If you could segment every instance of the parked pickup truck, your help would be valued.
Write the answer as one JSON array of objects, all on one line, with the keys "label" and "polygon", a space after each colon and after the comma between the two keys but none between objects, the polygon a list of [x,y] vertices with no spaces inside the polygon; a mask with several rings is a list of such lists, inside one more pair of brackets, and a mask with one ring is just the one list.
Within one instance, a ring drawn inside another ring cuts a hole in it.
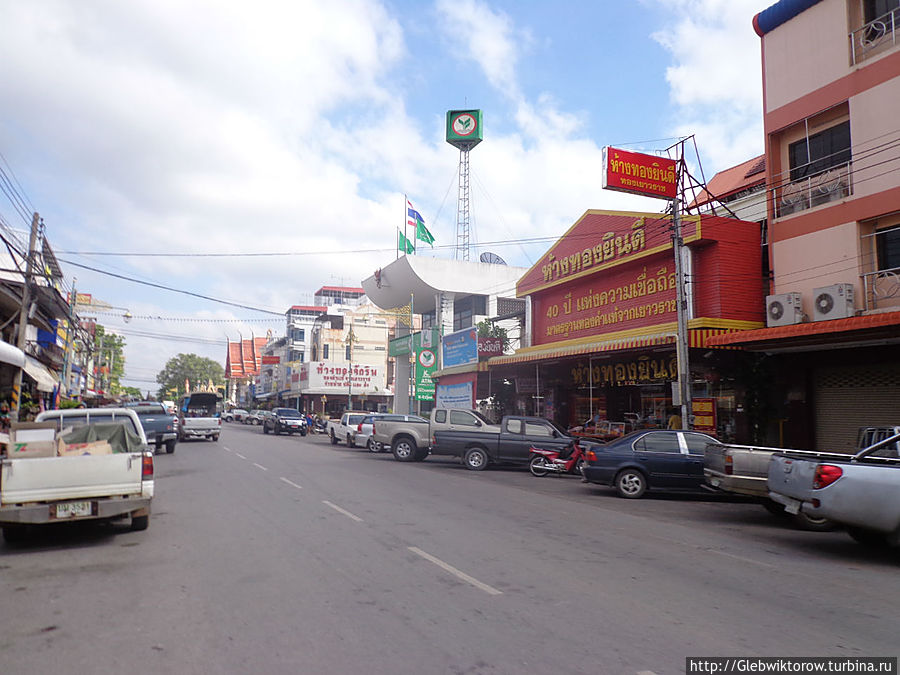
[{"label": "parked pickup truck", "polygon": [[364,418],[371,414],[371,412],[363,411],[345,411],[339,420],[328,420],[326,430],[329,436],[331,444],[335,445],[340,442],[344,442],[349,447],[354,447],[354,439],[357,428]]},{"label": "parked pickup truck", "polygon": [[393,414],[384,414],[374,419],[371,437],[372,441],[386,448],[390,448],[396,460],[401,461],[421,461],[427,457],[430,445],[430,425],[428,420],[417,415]]},{"label": "parked pickup truck", "polygon": [[178,407],[178,440],[182,441],[188,438],[205,438],[214,441],[218,441],[221,429],[221,417],[218,409],[220,398],[218,394],[205,392],[195,392],[182,397]]},{"label": "parked pickup truck", "polygon": [[36,422],[49,422],[58,430],[72,429],[73,436],[89,424],[93,429],[117,432],[116,453],[89,455],[23,457],[5,456],[0,461],[0,525],[6,542],[20,541],[31,526],[78,520],[109,520],[131,517],[131,530],[143,530],[148,527],[151,503],[154,492],[153,455],[149,448],[137,414],[132,410],[122,408],[47,410],[37,415]]},{"label": "parked pickup truck", "polygon": [[[795,456],[809,455],[818,456],[817,452],[811,451],[717,443],[709,443],[705,449],[704,472],[706,481],[710,486],[726,492],[759,498],[762,505],[773,514],[780,515],[785,513],[783,505],[772,501],[769,496],[767,482],[770,460],[774,454],[788,452]],[[892,433],[900,433],[900,426],[893,432],[894,427],[864,427],[859,430],[858,450],[864,448]],[[834,529],[834,524],[823,518],[800,512],[791,515],[794,523],[799,527],[810,530],[827,530]],[[838,455],[846,457],[850,455]]]},{"label": "parked pickup truck", "polygon": [[177,440],[177,429],[178,419],[176,415],[169,414],[164,404],[148,401],[126,403],[125,407],[131,408],[137,413],[148,442],[158,452],[164,444],[167,453],[171,454],[175,451]]},{"label": "parked pickup truck", "polygon": [[773,455],[768,470],[768,487],[771,498],[784,506],[789,513],[806,513],[816,517],[823,517],[846,526],[851,537],[865,545],[900,546],[900,453],[898,449],[899,433],[877,442],[852,456],[821,453],[819,457],[797,456],[791,453]]},{"label": "parked pickup truck", "polygon": [[484,470],[491,463],[526,464],[532,459],[530,448],[534,446],[546,449],[562,449],[574,439],[550,421],[538,417],[504,416],[499,425],[493,425],[485,418],[471,411],[437,409],[432,411],[431,454],[461,457],[466,468],[476,471]]}]

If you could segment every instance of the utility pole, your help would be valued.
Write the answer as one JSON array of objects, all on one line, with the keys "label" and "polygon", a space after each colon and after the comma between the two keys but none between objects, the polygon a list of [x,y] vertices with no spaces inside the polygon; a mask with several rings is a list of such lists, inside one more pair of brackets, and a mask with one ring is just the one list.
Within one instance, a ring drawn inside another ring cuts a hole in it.
[{"label": "utility pole", "polygon": [[687,302],[682,254],[683,250],[680,209],[681,193],[679,188],[679,195],[672,201],[673,217],[673,243],[676,280],[676,295],[677,327],[676,350],[678,370],[678,378],[677,385],[679,392],[681,416],[683,429],[691,429],[692,397],[690,378],[688,333],[687,318]]},{"label": "utility pole", "polygon": [[63,364],[61,389],[58,398],[68,397],[71,378],[71,366],[74,358],[70,356],[70,350],[73,349],[73,333],[75,329],[73,315],[73,310],[76,300],[76,286],[77,279],[73,277],[71,293],[68,304],[67,328],[66,333],[66,341]]},{"label": "utility pole", "polygon": [[[38,229],[40,220],[39,214],[35,212],[32,220],[26,264],[26,268],[22,294],[22,304],[20,308],[17,338],[17,347],[25,353],[27,328],[31,304],[31,286]],[[19,418],[20,406],[20,398],[23,375],[23,369],[19,369],[14,377],[12,396],[12,404],[10,412],[10,422],[17,422]]]}]

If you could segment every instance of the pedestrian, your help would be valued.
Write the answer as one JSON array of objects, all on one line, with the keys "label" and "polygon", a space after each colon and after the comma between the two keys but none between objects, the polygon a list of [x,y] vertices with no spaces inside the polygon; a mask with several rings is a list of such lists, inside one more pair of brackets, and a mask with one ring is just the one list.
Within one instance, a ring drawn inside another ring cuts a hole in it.
[{"label": "pedestrian", "polygon": [[671,430],[678,430],[682,429],[682,419],[676,407],[670,410],[670,415],[667,424],[667,428]]}]

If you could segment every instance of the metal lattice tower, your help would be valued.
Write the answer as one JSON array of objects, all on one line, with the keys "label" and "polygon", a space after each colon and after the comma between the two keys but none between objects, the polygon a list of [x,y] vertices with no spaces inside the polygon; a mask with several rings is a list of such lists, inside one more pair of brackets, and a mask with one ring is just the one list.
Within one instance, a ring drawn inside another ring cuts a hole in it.
[{"label": "metal lattice tower", "polygon": [[458,202],[458,211],[456,231],[457,242],[453,259],[469,261],[470,257],[470,195],[469,172],[469,148],[460,148]]}]

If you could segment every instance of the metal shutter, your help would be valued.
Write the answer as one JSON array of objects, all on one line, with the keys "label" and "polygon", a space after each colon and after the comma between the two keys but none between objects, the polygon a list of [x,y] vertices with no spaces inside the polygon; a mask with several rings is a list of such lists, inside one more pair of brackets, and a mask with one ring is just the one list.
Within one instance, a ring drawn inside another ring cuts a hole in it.
[{"label": "metal shutter", "polygon": [[888,364],[883,366],[842,366],[821,368],[814,371],[816,449],[822,451],[852,452],[856,449],[858,429],[864,426],[877,426],[900,425],[900,364]]}]

